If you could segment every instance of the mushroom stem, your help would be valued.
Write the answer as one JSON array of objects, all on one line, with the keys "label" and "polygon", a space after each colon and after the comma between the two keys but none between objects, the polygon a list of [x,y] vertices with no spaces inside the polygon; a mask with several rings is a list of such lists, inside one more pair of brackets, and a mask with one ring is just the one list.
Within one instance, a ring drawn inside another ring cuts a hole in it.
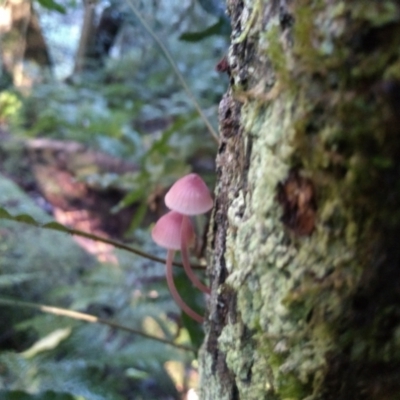
[{"label": "mushroom stem", "polygon": [[188,245],[187,239],[185,234],[188,230],[187,224],[190,223],[188,216],[183,215],[182,221],[181,234],[181,254],[183,266],[186,273],[189,278],[194,285],[196,287],[205,293],[210,294],[210,288],[203,284],[199,279],[191,267],[189,258]]},{"label": "mushroom stem", "polygon": [[198,314],[187,305],[183,300],[179,294],[175,286],[173,278],[173,269],[172,264],[175,252],[174,250],[168,250],[167,254],[166,273],[167,283],[172,296],[175,301],[180,308],[189,316],[194,320],[203,324],[204,318]]}]

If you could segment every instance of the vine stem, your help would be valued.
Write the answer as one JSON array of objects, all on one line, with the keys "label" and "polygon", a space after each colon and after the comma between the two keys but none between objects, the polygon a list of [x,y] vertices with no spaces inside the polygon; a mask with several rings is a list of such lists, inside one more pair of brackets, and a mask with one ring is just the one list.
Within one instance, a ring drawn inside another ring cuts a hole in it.
[{"label": "vine stem", "polygon": [[[60,232],[66,233],[83,237],[96,241],[102,242],[111,245],[115,247],[148,259],[160,263],[165,264],[166,260],[152,255],[136,248],[130,246],[118,241],[111,239],[106,238],[99,236],[93,234],[68,227],[54,221],[46,224],[41,224],[37,222],[32,219],[29,223],[17,217],[13,217],[9,214],[5,217],[0,215],[0,219],[8,219],[20,223],[25,223],[29,225],[44,229],[53,230]],[[174,266],[183,267],[183,263],[175,262],[173,264]],[[200,265],[196,265],[192,268],[201,269],[205,269],[205,267]],[[2,211],[1,207],[0,211]]]},{"label": "vine stem", "polygon": [[[160,263],[165,264],[167,260],[152,255],[136,248],[130,246],[118,241],[112,239],[104,238],[100,236],[94,235],[90,233],[74,229],[66,227],[64,227],[66,232],[72,235],[75,235],[87,238],[95,241],[99,241],[104,243],[109,244],[115,247],[132,253],[147,259]],[[200,269],[205,269],[205,267],[200,265],[195,265],[191,268]],[[183,267],[183,263],[173,262],[173,266]],[[58,230],[62,232],[62,230]]]},{"label": "vine stem", "polygon": [[139,330],[125,326],[110,320],[100,318],[93,315],[75,311],[67,309],[40,304],[16,300],[12,300],[0,298],[0,304],[7,306],[35,309],[45,313],[66,317],[87,322],[100,324],[141,336],[151,340],[156,341],[187,351],[196,352],[196,349],[192,347],[178,344],[168,340],[151,335]]},{"label": "vine stem", "polygon": [[166,47],[143,17],[138,9],[133,2],[133,0],[126,0],[129,6],[135,15],[146,30],[158,45],[164,54],[174,71],[187,94],[193,103],[198,113],[208,129],[209,132],[215,141],[219,144],[219,139],[218,135],[201,108],[194,95],[190,89],[172,57]]}]

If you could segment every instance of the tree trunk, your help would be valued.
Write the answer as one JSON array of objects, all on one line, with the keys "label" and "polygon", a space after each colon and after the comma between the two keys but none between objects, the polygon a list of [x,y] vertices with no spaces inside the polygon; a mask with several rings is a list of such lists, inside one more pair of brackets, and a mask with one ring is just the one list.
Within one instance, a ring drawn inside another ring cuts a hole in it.
[{"label": "tree trunk", "polygon": [[205,340],[200,354],[201,399],[336,400],[400,400],[400,52],[400,1],[330,0],[227,0],[233,29],[228,61],[232,84],[220,104],[220,126],[221,140],[217,161],[218,180],[214,213],[211,221],[208,259],[212,288]]},{"label": "tree trunk", "polygon": [[37,15],[30,1],[22,0],[8,0],[0,5],[0,34],[1,38],[0,49],[0,53],[2,68],[2,73],[11,76],[15,87],[25,88],[30,87],[37,76],[37,72],[31,68],[27,68],[27,62],[42,69],[50,70],[51,66],[51,61],[47,46],[41,29]]},{"label": "tree trunk", "polygon": [[90,1],[83,1],[84,7],[84,13],[81,34],[78,48],[77,53],[75,58],[74,75],[90,68],[93,65],[89,62],[90,60],[90,55],[92,54],[94,46],[95,17],[95,4]]},{"label": "tree trunk", "polygon": [[85,72],[91,73],[104,67],[105,59],[109,54],[118,34],[123,22],[122,14],[115,5],[111,5],[103,9],[99,21],[96,21],[95,4],[90,1],[84,1],[84,15],[80,40],[77,53],[75,59],[74,74]]}]

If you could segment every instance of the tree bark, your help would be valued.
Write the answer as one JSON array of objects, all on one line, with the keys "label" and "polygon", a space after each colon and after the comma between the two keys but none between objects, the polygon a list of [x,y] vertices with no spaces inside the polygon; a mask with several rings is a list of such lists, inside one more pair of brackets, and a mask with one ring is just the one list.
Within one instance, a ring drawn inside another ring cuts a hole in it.
[{"label": "tree bark", "polygon": [[115,5],[111,5],[103,9],[99,21],[96,21],[95,4],[90,1],[84,1],[84,14],[80,40],[77,53],[75,59],[74,74],[85,72],[91,73],[104,67],[105,60],[109,53],[115,41],[123,22],[122,14]]},{"label": "tree bark", "polygon": [[92,63],[88,62],[93,51],[94,45],[95,19],[95,5],[92,1],[83,1],[84,7],[84,14],[83,18],[81,34],[78,48],[75,60],[74,70],[74,74],[80,73],[86,69],[93,67]]},{"label": "tree bark", "polygon": [[232,84],[220,104],[220,143],[217,161],[216,201],[209,232],[209,272],[213,282],[206,328],[206,338],[200,354],[201,399],[334,400],[398,400],[400,396],[400,118],[400,1],[280,0],[228,0],[227,5],[233,29],[228,61]]},{"label": "tree bark", "polygon": [[1,39],[0,48],[0,52],[3,74],[7,74],[13,78],[14,86],[22,88],[31,86],[35,78],[35,73],[29,71],[25,64],[29,62],[49,72],[52,65],[49,53],[39,22],[37,15],[30,1],[22,0],[9,0],[0,5],[0,35]]}]

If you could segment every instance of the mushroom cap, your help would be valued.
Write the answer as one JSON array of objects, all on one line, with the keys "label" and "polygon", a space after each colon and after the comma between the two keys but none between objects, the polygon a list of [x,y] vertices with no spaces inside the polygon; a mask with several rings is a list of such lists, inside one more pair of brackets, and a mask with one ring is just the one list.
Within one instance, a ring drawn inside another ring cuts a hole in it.
[{"label": "mushroom cap", "polygon": [[184,215],[195,215],[204,213],[210,210],[214,204],[208,188],[202,178],[198,175],[194,173],[191,173],[177,180],[167,193],[165,196],[165,203],[167,207]]},{"label": "mushroom cap", "polygon": [[151,234],[154,241],[156,243],[160,246],[172,250],[181,250],[181,233],[185,236],[188,246],[194,243],[195,235],[194,230],[190,220],[185,224],[186,230],[182,233],[182,221],[184,217],[183,215],[175,211],[170,211],[159,219],[152,230]]}]

